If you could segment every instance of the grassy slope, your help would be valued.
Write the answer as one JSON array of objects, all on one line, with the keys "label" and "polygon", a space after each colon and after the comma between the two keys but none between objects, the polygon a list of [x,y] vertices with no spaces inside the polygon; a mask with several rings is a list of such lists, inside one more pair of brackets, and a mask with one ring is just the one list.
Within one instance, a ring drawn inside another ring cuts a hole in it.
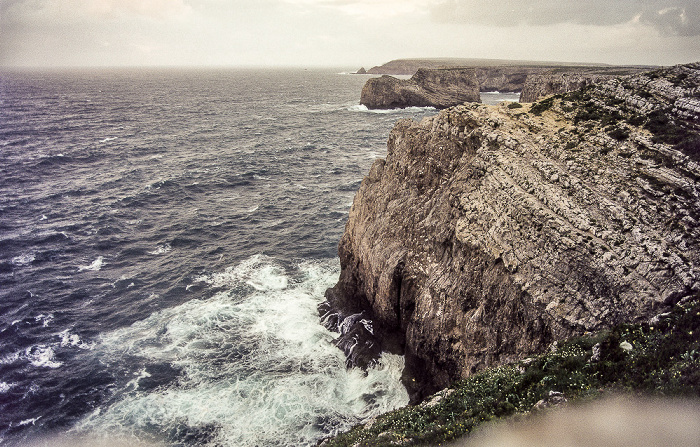
[{"label": "grassy slope", "polygon": [[[670,396],[678,395],[700,397],[700,296],[690,301],[676,306],[672,312],[661,316],[655,324],[621,325],[609,331],[578,337],[559,344],[546,354],[519,362],[484,371],[454,385],[428,404],[402,408],[382,415],[372,422],[326,441],[325,446],[435,445],[464,436],[484,422],[527,412],[551,391],[563,392],[568,400],[592,399],[611,392],[636,393]],[[599,360],[592,360],[594,350],[599,351]]]}]

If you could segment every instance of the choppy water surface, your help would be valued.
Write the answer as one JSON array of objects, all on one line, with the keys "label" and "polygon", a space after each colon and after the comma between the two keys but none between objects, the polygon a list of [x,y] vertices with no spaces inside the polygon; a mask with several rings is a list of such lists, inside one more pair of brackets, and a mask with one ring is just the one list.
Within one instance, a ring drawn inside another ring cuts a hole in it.
[{"label": "choppy water surface", "polygon": [[47,436],[82,435],[177,445],[251,446],[312,444],[324,436],[408,401],[399,379],[403,358],[386,355],[378,367],[366,372],[346,369],[342,353],[330,344],[335,335],[319,325],[316,309],[325,289],[337,280],[336,248],[354,193],[373,160],[384,155],[387,135],[396,119],[435,114],[434,110],[415,109],[374,113],[356,104],[365,76],[339,75],[336,71],[275,70],[104,70],[98,71],[0,72],[0,445],[20,445]]}]

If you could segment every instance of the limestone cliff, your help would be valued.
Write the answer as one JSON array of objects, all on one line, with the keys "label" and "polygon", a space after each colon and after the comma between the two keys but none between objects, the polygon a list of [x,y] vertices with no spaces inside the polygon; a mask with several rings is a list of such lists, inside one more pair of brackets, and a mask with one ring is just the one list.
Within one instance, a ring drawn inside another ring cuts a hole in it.
[{"label": "limestone cliff", "polygon": [[372,109],[400,108],[414,106],[433,106],[437,108],[444,108],[468,102],[479,102],[479,91],[521,92],[520,102],[533,102],[548,95],[564,93],[621,76],[627,76],[646,70],[640,67],[579,67],[563,66],[555,68],[544,66],[501,66],[486,66],[436,69],[432,68],[420,68],[409,80],[402,80],[389,76],[369,79],[362,90],[360,103]]},{"label": "limestone cliff", "polygon": [[400,120],[389,136],[387,157],[376,161],[357,192],[339,249],[342,272],[338,284],[327,292],[321,311],[327,325],[342,332],[338,342],[356,363],[367,364],[382,349],[404,350],[407,361],[407,384],[414,400],[478,370],[544,350],[552,341],[622,322],[642,321],[700,289],[700,137],[700,64],[690,64],[604,83],[518,109],[472,104],[450,108],[420,122]]},{"label": "limestone cliff", "polygon": [[648,68],[638,67],[605,67],[589,68],[582,67],[575,69],[562,68],[547,70],[543,70],[537,73],[530,73],[527,77],[522,88],[520,102],[534,102],[549,95],[570,92],[590,85],[599,83],[622,76],[627,76],[639,73],[648,70]]},{"label": "limestone cliff", "polygon": [[425,107],[446,108],[466,102],[479,102],[479,85],[473,68],[460,69],[443,69],[435,70],[419,69],[409,80],[402,80],[389,76],[369,79],[362,90],[360,103],[371,109],[401,108],[410,106]]}]

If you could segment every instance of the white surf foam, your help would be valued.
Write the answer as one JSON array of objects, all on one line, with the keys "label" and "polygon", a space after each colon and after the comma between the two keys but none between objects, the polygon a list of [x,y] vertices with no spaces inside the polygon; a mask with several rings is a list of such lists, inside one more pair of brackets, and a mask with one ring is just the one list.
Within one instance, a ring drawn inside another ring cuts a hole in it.
[{"label": "white surf foam", "polygon": [[34,318],[36,322],[40,322],[42,323],[42,327],[46,327],[51,323],[54,318],[54,316],[51,312],[50,314],[40,314],[35,317]]},{"label": "white surf foam", "polygon": [[166,244],[162,244],[157,246],[156,247],[153,251],[148,252],[149,254],[154,255],[161,255],[170,252],[172,248],[167,242]]},{"label": "white surf foam", "polygon": [[408,107],[404,108],[384,109],[370,109],[366,106],[362,104],[355,104],[348,107],[347,110],[353,112],[369,113],[380,114],[389,114],[412,113],[416,113],[437,111],[437,109],[433,107]]},{"label": "white surf foam", "polygon": [[90,265],[84,266],[86,265],[79,266],[78,270],[79,272],[86,271],[98,271],[101,269],[104,264],[104,259],[101,255],[98,258],[93,261]]},{"label": "white surf foam", "polygon": [[79,335],[70,333],[69,328],[57,334],[57,336],[61,338],[60,345],[62,347],[76,347],[80,349],[87,350],[94,348],[94,343],[86,343],[82,341]]},{"label": "white surf foam", "polygon": [[283,269],[275,264],[271,263],[269,258],[261,255],[256,255],[235,266],[227,268],[224,272],[207,275],[196,278],[196,281],[202,281],[217,287],[234,287],[242,284],[246,284],[260,291],[271,290],[281,290],[286,288],[288,284],[288,279]]},{"label": "white surf foam", "polygon": [[11,259],[11,263],[16,266],[22,266],[30,264],[35,260],[35,254],[33,253],[25,253],[27,254],[22,254]]},{"label": "white surf foam", "polygon": [[23,356],[35,367],[42,367],[54,369],[61,366],[62,362],[55,361],[55,354],[51,346],[43,345],[35,345],[37,346],[32,346],[26,349]]},{"label": "white surf foam", "polygon": [[[167,364],[183,373],[171,384],[148,391],[138,388],[138,377],[147,371],[136,371],[134,379],[116,403],[89,416],[80,423],[76,430],[115,433],[173,432],[184,424],[192,429],[205,428],[213,433],[209,446],[309,445],[331,432],[346,428],[367,418],[407,403],[408,396],[399,379],[403,366],[403,357],[386,355],[377,367],[366,372],[346,369],[344,356],[331,342],[336,335],[319,325],[316,307],[323,297],[323,292],[338,279],[338,263],[305,263],[292,275],[268,258],[256,256],[222,273],[208,276],[204,280],[213,285],[234,287],[205,300],[193,300],[176,307],[160,311],[133,325],[102,336],[94,351],[106,362],[120,362],[124,356],[143,358],[147,364]],[[255,285],[247,292],[235,292],[241,283]]]},{"label": "white surf foam", "polygon": [[18,426],[33,425],[42,417],[40,415],[39,417],[27,419],[21,421],[17,424]]}]

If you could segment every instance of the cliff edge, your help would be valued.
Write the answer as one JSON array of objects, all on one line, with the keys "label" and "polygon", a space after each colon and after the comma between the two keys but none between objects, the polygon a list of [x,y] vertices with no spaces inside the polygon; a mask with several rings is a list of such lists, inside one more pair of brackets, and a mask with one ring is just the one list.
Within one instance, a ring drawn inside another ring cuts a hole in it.
[{"label": "cliff edge", "polygon": [[413,106],[420,107],[433,107],[441,109],[468,102],[480,102],[479,85],[475,72],[473,68],[461,68],[457,69],[419,69],[409,80],[402,80],[389,76],[369,79],[362,88],[360,103],[371,109],[381,109],[400,108]]},{"label": "cliff edge", "polygon": [[327,301],[319,308],[325,323],[342,334],[337,342],[353,364],[367,365],[383,350],[404,351],[408,365],[405,380],[414,401],[480,370],[542,351],[554,341],[621,323],[642,321],[662,312],[683,298],[700,290],[700,134],[700,64],[690,64],[609,81],[521,108],[472,104],[450,108],[420,122],[401,120],[389,134],[387,157],[375,162],[356,195],[339,249],[342,273],[336,286],[326,292]]}]

